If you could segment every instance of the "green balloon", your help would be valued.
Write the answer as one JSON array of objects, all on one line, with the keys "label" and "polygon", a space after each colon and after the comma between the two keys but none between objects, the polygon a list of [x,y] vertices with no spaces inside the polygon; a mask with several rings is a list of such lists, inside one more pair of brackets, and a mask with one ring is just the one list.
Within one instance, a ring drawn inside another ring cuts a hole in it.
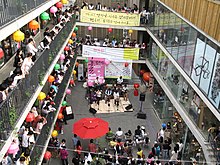
[{"label": "green balloon", "polygon": [[49,20],[50,18],[49,14],[47,12],[43,12],[40,16],[41,19],[44,20]]},{"label": "green balloon", "polygon": [[62,106],[66,106],[67,104],[66,100],[65,102],[64,100],[62,103]]},{"label": "green balloon", "polygon": [[54,67],[55,70],[59,70],[60,68],[60,64],[56,64]]},{"label": "green balloon", "polygon": [[74,31],[78,31],[78,27],[76,27],[75,26]]},{"label": "green balloon", "polygon": [[88,58],[87,59],[86,57],[85,62],[88,63]]}]

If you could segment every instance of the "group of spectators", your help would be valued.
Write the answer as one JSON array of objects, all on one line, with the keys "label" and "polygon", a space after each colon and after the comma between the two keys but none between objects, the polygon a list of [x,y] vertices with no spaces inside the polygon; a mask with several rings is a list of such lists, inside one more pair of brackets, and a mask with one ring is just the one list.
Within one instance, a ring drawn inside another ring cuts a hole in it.
[{"label": "group of spectators", "polygon": [[146,44],[144,43],[140,43],[135,40],[131,40],[130,38],[125,38],[121,41],[119,41],[115,38],[110,39],[108,35],[107,34],[103,41],[101,41],[97,38],[93,38],[92,40],[91,36],[87,35],[84,40],[84,38],[83,37],[80,41],[82,44],[94,46],[110,47],[113,48],[139,48],[144,50],[145,48],[146,50]]},{"label": "group of spectators", "polygon": [[[107,7],[106,5],[102,5],[99,1],[96,5],[92,3],[90,3],[90,4],[84,1],[82,4],[81,9],[93,10],[97,10],[111,12],[131,13],[140,14],[141,18],[140,20],[141,24],[146,24],[153,18],[154,14],[154,12],[153,12],[155,7],[152,7],[152,11],[149,10],[144,7],[141,9],[140,10],[136,4],[133,4],[133,7],[128,7],[126,3],[122,5],[123,4],[117,3],[117,5],[113,7]],[[76,5],[76,7],[79,11],[79,6]]]},{"label": "group of spectators", "polygon": [[73,13],[73,7],[70,7],[70,9],[66,9],[64,12],[60,12],[60,15],[61,14],[59,18],[60,22],[54,26],[55,27],[50,30],[48,27],[45,29],[44,36],[43,40],[39,43],[38,47],[34,39],[34,33],[30,31],[26,31],[25,34],[25,39],[22,45],[26,45],[17,50],[15,57],[13,66],[15,67],[14,71],[11,71],[10,76],[4,80],[0,86],[0,103],[6,99],[9,92],[13,90],[17,85],[19,81],[27,76],[28,76],[30,70],[42,50],[49,49],[49,47],[50,43],[54,40],[56,36],[69,20]]},{"label": "group of spectators", "polygon": [[[70,65],[70,61],[74,54],[75,47],[68,43],[67,46],[71,48],[68,51],[64,51],[65,58],[64,61],[60,62],[60,69],[56,70],[54,69],[51,75],[55,79],[50,85],[50,87],[45,99],[39,101],[37,99],[30,112],[34,116],[34,120],[30,122],[25,121],[21,127],[18,132],[18,138],[13,139],[11,146],[15,147],[17,151],[12,154],[10,152],[5,155],[1,163],[3,165],[11,165],[14,163],[17,165],[28,165],[30,161],[30,152],[32,147],[35,143],[35,140],[40,133],[43,127],[47,122],[50,118],[47,117],[49,113],[53,113],[56,109],[54,107],[55,103],[54,100],[57,93],[60,85],[66,72]],[[26,57],[27,58],[23,58],[23,51],[20,49],[17,50],[17,52],[14,63],[15,70],[12,75],[3,82],[4,85],[7,79],[8,83],[10,79],[15,73],[14,79],[11,84],[9,84],[7,91],[12,90],[16,85],[18,80],[25,77],[25,75],[28,75],[31,67],[36,59],[37,54],[39,50],[50,49],[49,45],[65,24],[69,19],[73,13],[71,9],[65,11],[62,15],[66,19],[60,19],[61,22],[59,23],[51,30],[48,28],[46,28],[44,34],[44,38],[41,42],[38,48],[37,48],[33,38],[30,34],[30,39],[24,39],[29,43],[27,43],[25,52],[27,52]],[[26,33],[26,37],[29,35]],[[47,45],[44,44],[47,43]]]},{"label": "group of spectators", "polygon": [[133,7],[127,7],[127,6],[126,2],[124,5],[119,4],[121,3],[116,3],[118,4],[114,7],[108,7],[105,5],[103,5],[99,2],[95,5],[91,3],[90,4],[84,1],[82,4],[81,9],[95,10],[99,10],[112,12],[116,12],[131,13],[139,13],[139,10],[137,5],[135,4],[133,4]]},{"label": "group of spectators", "polygon": [[[129,130],[125,132],[119,127],[117,131],[113,132],[110,127],[108,132],[105,137],[108,146],[100,146],[97,140],[91,139],[87,147],[83,148],[81,142],[75,133],[72,140],[73,147],[66,149],[66,140],[62,138],[61,142],[58,138],[51,138],[50,143],[48,149],[53,152],[59,155],[64,165],[68,165],[69,151],[73,152],[73,157],[72,162],[76,165],[82,164],[86,165],[93,164],[105,164],[109,165],[116,164],[129,165],[127,164],[136,165],[134,164],[141,165],[145,164],[150,165],[162,165],[162,163],[169,165],[173,165],[177,163],[181,160],[182,151],[183,147],[183,142],[181,139],[175,144],[168,138],[166,134],[171,132],[171,127],[168,122],[168,125],[163,125],[161,129],[158,133],[157,138],[151,149],[150,144],[149,134],[146,130],[145,126],[138,125],[135,131],[133,132]],[[144,148],[150,148],[148,155],[144,149]]]}]

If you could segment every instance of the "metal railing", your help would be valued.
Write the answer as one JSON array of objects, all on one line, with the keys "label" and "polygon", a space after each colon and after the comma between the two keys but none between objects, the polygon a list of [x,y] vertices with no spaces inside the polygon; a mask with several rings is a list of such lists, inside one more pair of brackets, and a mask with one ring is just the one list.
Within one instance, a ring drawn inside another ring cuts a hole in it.
[{"label": "metal railing", "polygon": [[51,65],[55,57],[57,57],[58,53],[69,35],[70,31],[71,32],[75,22],[75,18],[72,18],[59,33],[51,44],[49,50],[45,50],[37,60],[31,69],[29,75],[27,75],[25,79],[22,79],[13,91],[11,91],[6,100],[0,104],[0,140],[6,140],[14,128],[15,125],[18,120],[23,112],[27,103],[31,100],[32,96],[35,92],[37,89],[39,85],[43,85],[42,82],[48,69]]},{"label": "metal railing", "polygon": [[36,8],[42,4],[49,2],[51,0],[7,0],[9,1],[4,1],[1,5],[1,1],[0,4],[0,9],[1,7],[0,16],[0,29],[7,24],[15,19],[16,19],[27,13],[35,8]]},{"label": "metal railing", "polygon": [[43,149],[47,140],[49,136],[51,136],[49,132],[50,132],[51,127],[54,127],[53,123],[56,118],[56,113],[59,113],[59,107],[62,101],[63,96],[65,93],[65,91],[72,73],[72,71],[76,61],[76,57],[75,55],[73,59],[71,59],[71,61],[70,66],[66,72],[64,77],[59,87],[59,89],[54,101],[57,104],[53,107],[56,108],[56,112],[52,113],[49,113],[47,117],[47,123],[43,128],[41,131],[40,135],[38,135],[36,142],[32,149],[31,156],[31,160],[30,164],[37,164],[41,155],[42,155]]}]

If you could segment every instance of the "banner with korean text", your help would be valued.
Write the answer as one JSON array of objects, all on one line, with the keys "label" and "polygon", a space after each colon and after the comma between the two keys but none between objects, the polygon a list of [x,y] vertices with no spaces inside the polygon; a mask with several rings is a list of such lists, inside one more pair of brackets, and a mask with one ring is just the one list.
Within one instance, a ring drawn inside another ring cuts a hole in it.
[{"label": "banner with korean text", "polygon": [[105,58],[111,60],[118,60],[116,59],[123,60],[138,60],[139,58],[139,48],[115,48],[103,47],[93,46],[83,45],[82,56],[84,57],[88,57]]},{"label": "banner with korean text", "polygon": [[105,66],[105,59],[103,58],[96,58],[90,57],[92,58],[88,58],[88,81],[87,81],[89,86],[92,86],[93,85],[96,78],[96,77],[100,77],[99,78],[100,83],[103,83],[104,78]]},{"label": "banner with korean text", "polygon": [[80,20],[82,22],[90,23],[105,24],[111,25],[126,26],[140,26],[140,14],[128,13],[127,13],[109,12],[92,10],[81,9]]}]

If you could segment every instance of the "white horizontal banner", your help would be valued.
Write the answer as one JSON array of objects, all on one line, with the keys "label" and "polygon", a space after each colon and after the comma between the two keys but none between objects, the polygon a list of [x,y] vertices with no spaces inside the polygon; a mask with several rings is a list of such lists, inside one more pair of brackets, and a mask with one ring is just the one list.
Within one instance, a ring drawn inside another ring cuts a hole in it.
[{"label": "white horizontal banner", "polygon": [[103,58],[111,60],[138,60],[139,54],[139,49],[137,48],[115,48],[103,47],[93,46],[83,45],[82,56],[84,57],[88,57]]}]

